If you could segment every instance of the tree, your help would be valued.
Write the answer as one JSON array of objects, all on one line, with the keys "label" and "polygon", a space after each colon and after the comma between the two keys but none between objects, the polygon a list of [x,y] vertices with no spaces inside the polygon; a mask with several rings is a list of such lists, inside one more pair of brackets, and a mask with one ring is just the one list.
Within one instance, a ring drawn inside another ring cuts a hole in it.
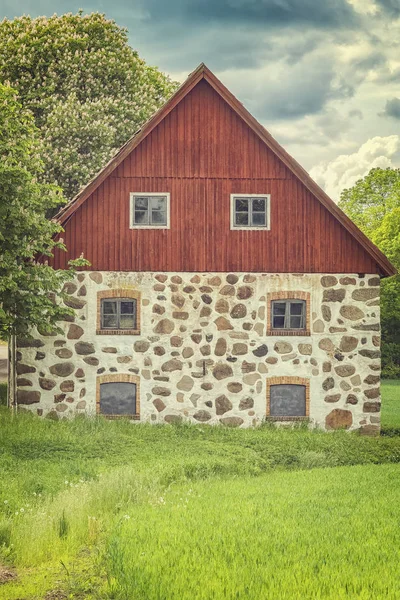
[{"label": "tree", "polygon": [[69,200],[98,171],[152,113],[161,106],[178,85],[157,69],[148,66],[128,44],[127,31],[98,13],[84,15],[80,12],[74,15],[32,18],[25,16],[11,20],[4,19],[0,24],[0,82],[9,82],[17,90],[23,105],[32,112],[43,139],[42,154],[45,166],[40,180],[60,185]]},{"label": "tree", "polygon": [[339,205],[346,213],[360,228],[371,240],[377,229],[381,224],[384,217],[395,208],[400,207],[400,169],[385,168],[387,169],[374,168],[364,178],[357,181],[355,185],[351,188],[343,190],[340,198]]},{"label": "tree", "polygon": [[[342,192],[339,205],[388,257],[400,272],[400,169],[385,169],[375,168],[370,171],[367,176],[357,182],[353,187]],[[382,357],[383,375],[387,377],[400,377],[400,275],[383,280],[381,288]]]},{"label": "tree", "polygon": [[[54,247],[64,248],[62,241],[54,239],[62,230],[60,225],[45,218],[46,211],[63,202],[61,190],[53,185],[38,182],[37,177],[43,170],[33,116],[18,103],[16,91],[10,87],[0,84],[0,296],[0,338],[9,342],[14,337],[29,337],[33,326],[46,333],[58,328],[57,321],[71,311],[58,301],[66,296],[61,290],[64,283],[74,276],[74,266],[83,266],[89,263],[83,259],[71,262],[68,270],[55,270],[45,262],[38,262],[37,256],[51,257]],[[11,385],[11,395],[15,391]]]}]

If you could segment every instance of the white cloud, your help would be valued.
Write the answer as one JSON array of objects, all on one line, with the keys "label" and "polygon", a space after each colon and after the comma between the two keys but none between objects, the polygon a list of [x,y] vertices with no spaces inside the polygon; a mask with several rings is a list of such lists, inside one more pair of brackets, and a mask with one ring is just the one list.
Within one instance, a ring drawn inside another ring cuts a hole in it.
[{"label": "white cloud", "polygon": [[343,154],[331,161],[324,161],[313,167],[310,171],[311,176],[327,193],[333,200],[338,201],[342,190],[353,186],[358,180],[366,175],[371,169],[376,167],[385,168],[395,166],[396,155],[400,149],[400,136],[396,135],[391,135],[386,137],[374,137],[365,142],[354,154]]}]

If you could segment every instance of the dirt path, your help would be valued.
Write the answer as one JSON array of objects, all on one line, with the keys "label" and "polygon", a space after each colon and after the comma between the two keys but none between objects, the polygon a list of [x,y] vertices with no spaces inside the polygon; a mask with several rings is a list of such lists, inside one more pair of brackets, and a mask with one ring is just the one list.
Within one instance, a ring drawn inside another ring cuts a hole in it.
[{"label": "dirt path", "polygon": [[0,382],[8,381],[7,380],[8,366],[8,349],[7,345],[0,345]]}]

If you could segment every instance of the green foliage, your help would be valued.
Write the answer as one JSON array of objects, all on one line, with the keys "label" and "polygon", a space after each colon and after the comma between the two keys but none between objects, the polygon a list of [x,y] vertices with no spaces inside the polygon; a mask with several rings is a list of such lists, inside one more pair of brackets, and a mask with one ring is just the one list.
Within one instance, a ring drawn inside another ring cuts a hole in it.
[{"label": "green foliage", "polygon": [[148,66],[128,44],[127,32],[100,13],[84,15],[80,11],[77,15],[70,14],[32,19],[29,15],[0,22],[0,82],[9,81],[17,90],[24,107],[30,109],[42,134],[43,142],[42,155],[46,165],[41,179],[59,184],[67,197],[71,198],[109,159],[113,154],[134,132],[176,89],[177,85],[157,69]]},{"label": "green foliage", "polygon": [[[66,311],[65,307],[58,306],[55,300],[63,283],[74,276],[74,270],[55,270],[46,263],[40,263],[36,260],[39,255],[50,257],[55,247],[64,248],[62,241],[53,238],[63,230],[59,225],[45,218],[46,211],[60,204],[63,200],[60,189],[53,185],[38,183],[37,176],[44,170],[39,154],[39,147],[36,128],[32,116],[28,110],[23,109],[17,98],[16,93],[11,87],[0,84],[0,300],[0,339],[7,340],[12,334],[27,336],[32,326],[40,327],[48,332]],[[88,264],[84,259],[69,263],[74,266]]]},{"label": "green foliage", "polygon": [[385,216],[393,210],[400,207],[400,169],[385,168],[387,169],[373,168],[364,178],[357,181],[353,187],[342,191],[339,203],[340,208],[356,223],[364,233],[372,239],[375,234],[377,229],[380,227]]},{"label": "green foliage", "polygon": [[[386,255],[396,268],[400,271],[400,169],[388,169],[373,168],[367,176],[357,182],[353,187],[342,192],[339,205],[346,213],[371,239]],[[389,378],[400,377],[400,274],[382,281],[381,288],[382,357],[383,377]]]}]

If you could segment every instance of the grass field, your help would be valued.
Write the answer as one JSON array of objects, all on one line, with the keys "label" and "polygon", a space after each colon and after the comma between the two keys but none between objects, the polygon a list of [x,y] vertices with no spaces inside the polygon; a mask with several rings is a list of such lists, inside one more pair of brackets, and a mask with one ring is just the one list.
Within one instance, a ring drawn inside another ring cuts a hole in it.
[{"label": "grass field", "polygon": [[[77,419],[73,422],[53,422],[22,414],[13,419],[5,408],[0,410],[0,541],[1,553],[0,580],[11,579],[0,587],[0,600],[34,600],[71,598],[129,600],[304,598],[398,598],[400,570],[400,435],[369,438],[343,432],[327,434],[302,428],[289,431],[264,427],[257,430],[237,430],[199,426],[145,426],[113,421]],[[383,389],[383,421],[393,434],[400,425],[400,387],[397,382],[385,382]]]}]

